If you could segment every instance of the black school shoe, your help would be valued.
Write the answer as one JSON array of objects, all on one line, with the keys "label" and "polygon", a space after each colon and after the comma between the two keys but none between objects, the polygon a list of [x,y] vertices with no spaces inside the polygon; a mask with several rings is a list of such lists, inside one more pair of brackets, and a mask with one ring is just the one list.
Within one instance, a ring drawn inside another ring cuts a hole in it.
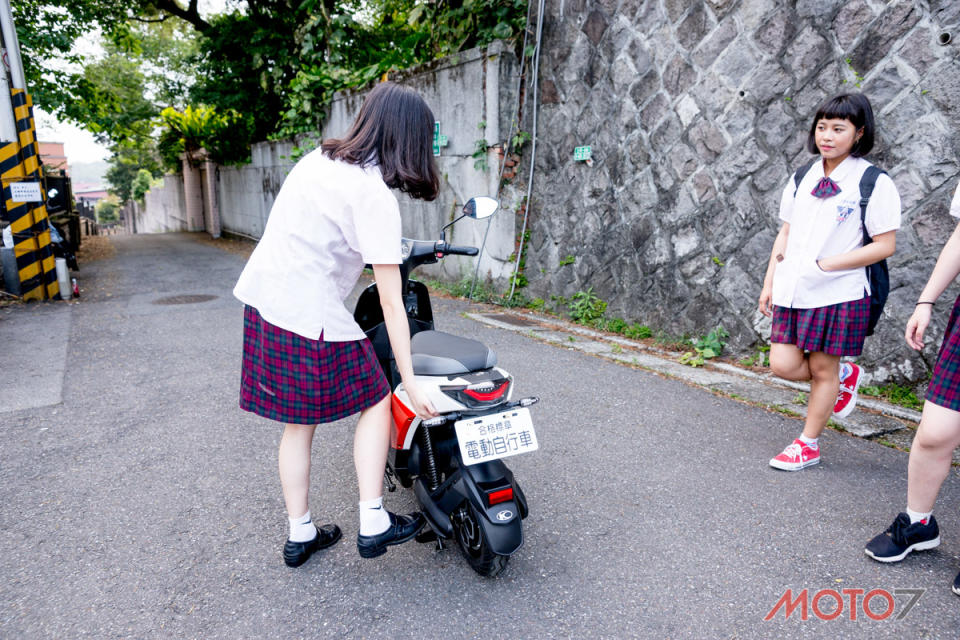
[{"label": "black school shoe", "polygon": [[314,539],[303,542],[295,542],[287,540],[283,549],[283,558],[288,567],[297,567],[305,563],[315,551],[327,548],[335,544],[341,537],[341,530],[334,523],[321,526],[317,526],[317,535]]},{"label": "black school shoe", "polygon": [[899,561],[906,557],[911,551],[932,549],[940,545],[939,529],[934,517],[930,516],[929,520],[925,525],[921,522],[911,523],[909,517],[906,513],[900,513],[884,533],[877,536],[867,543],[865,550],[866,554],[877,561],[890,563]]},{"label": "black school shoe", "polygon": [[406,515],[398,515],[387,512],[391,523],[387,530],[382,533],[370,536],[358,535],[357,544],[359,555],[364,558],[374,558],[386,553],[388,546],[401,544],[415,537],[425,523],[423,515],[419,512]]}]

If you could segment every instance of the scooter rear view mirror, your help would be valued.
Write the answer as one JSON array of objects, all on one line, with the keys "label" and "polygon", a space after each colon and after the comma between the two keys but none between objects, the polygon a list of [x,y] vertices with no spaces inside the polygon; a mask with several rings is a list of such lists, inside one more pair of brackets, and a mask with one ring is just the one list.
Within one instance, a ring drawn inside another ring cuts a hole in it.
[{"label": "scooter rear view mirror", "polygon": [[489,217],[495,213],[499,207],[499,202],[494,198],[486,196],[479,196],[470,199],[463,207],[463,214],[452,221],[443,226],[441,230],[441,240],[445,240],[445,230],[464,217],[469,217],[475,219],[484,219]]},{"label": "scooter rear view mirror", "polygon": [[494,198],[486,196],[478,196],[470,199],[464,206],[463,211],[465,216],[476,219],[484,219],[494,214],[499,209],[499,202]]}]

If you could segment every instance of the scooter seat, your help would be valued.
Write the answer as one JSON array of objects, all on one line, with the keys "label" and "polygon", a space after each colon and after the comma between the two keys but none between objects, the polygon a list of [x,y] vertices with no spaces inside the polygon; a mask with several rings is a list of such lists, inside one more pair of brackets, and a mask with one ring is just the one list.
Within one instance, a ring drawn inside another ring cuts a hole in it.
[{"label": "scooter seat", "polygon": [[412,336],[411,343],[412,364],[414,373],[418,375],[448,375],[468,373],[493,367],[497,364],[496,354],[485,345],[477,341],[438,331],[422,331]]}]

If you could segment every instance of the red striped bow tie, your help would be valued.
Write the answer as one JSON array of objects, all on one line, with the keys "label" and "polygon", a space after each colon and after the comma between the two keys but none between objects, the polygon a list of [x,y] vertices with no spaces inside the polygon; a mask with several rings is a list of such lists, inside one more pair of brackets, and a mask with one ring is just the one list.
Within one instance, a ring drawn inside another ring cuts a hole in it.
[{"label": "red striped bow tie", "polygon": [[828,177],[822,177],[811,193],[814,197],[821,198],[827,198],[835,195],[841,191],[839,185],[834,181]]}]

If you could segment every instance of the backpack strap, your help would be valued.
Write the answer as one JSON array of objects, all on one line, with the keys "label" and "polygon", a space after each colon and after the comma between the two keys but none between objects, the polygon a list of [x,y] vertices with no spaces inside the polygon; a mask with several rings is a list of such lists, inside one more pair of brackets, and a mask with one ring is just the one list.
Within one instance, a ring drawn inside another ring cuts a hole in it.
[{"label": "backpack strap", "polygon": [[816,157],[798,168],[794,174],[794,180],[795,184],[794,197],[795,199],[797,191],[802,180],[814,164],[821,158]]},{"label": "backpack strap", "polygon": [[861,216],[861,221],[863,236],[863,245],[871,244],[872,240],[867,231],[865,223],[865,218],[868,204],[877,181],[878,176],[887,172],[871,164],[866,170],[860,180],[859,187],[861,198],[860,202]]}]

